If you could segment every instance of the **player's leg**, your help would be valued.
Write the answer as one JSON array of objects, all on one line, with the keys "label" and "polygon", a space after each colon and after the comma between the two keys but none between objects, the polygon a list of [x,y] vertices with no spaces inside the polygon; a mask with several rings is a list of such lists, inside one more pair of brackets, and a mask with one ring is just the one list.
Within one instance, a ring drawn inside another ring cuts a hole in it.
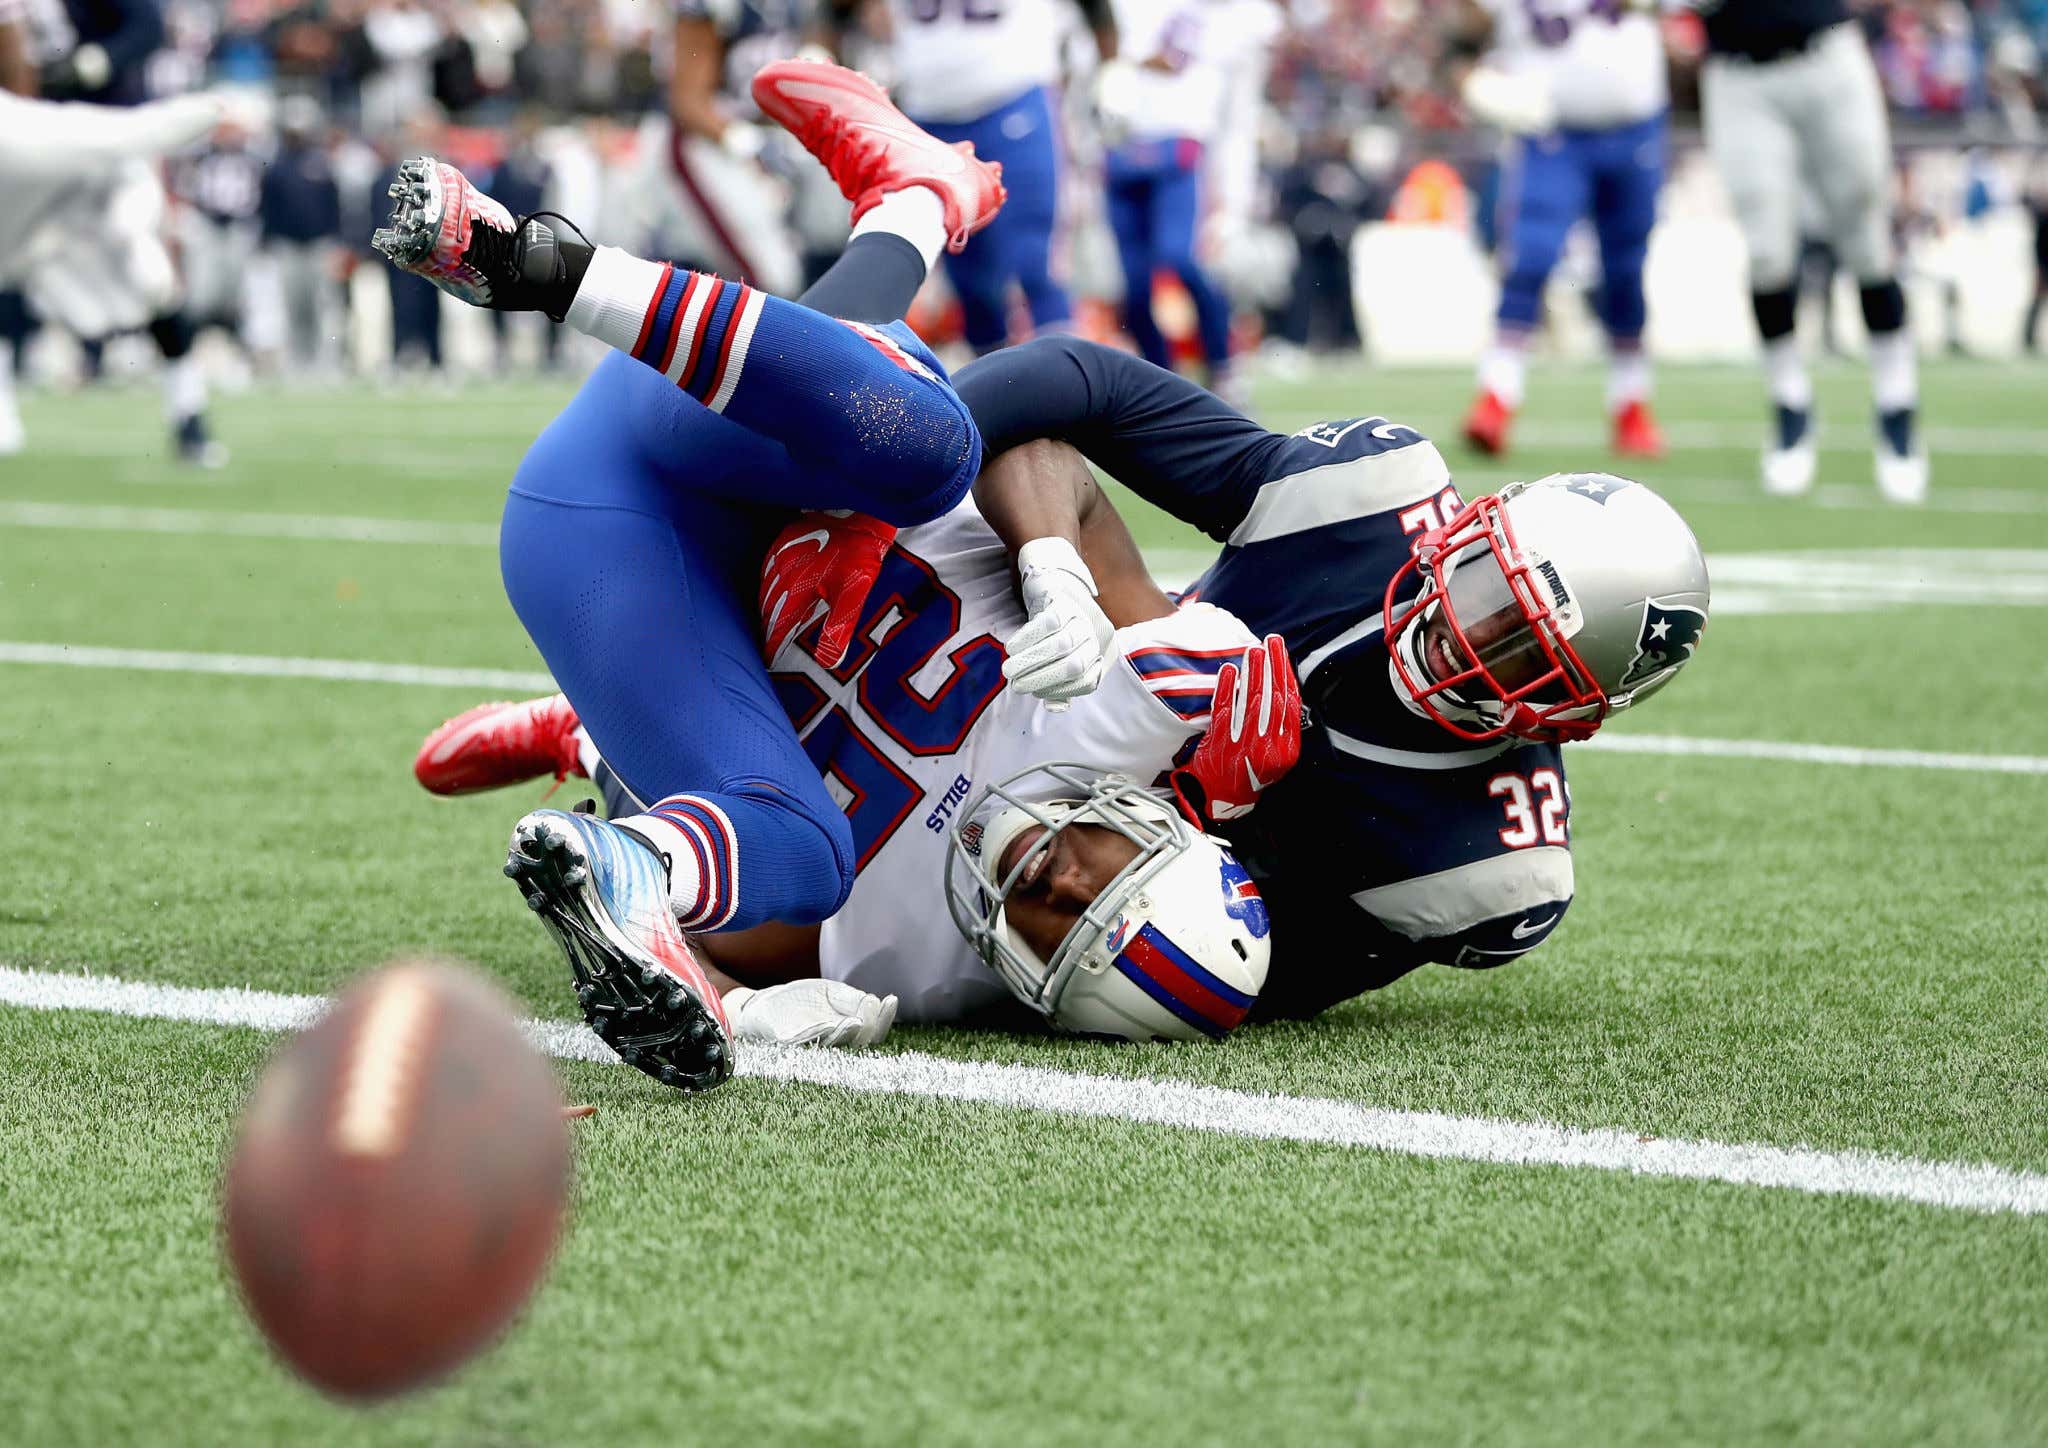
[{"label": "player's leg", "polygon": [[1126,151],[1112,151],[1105,161],[1105,215],[1114,237],[1124,280],[1124,323],[1141,356],[1157,367],[1170,368],[1172,357],[1154,316],[1152,299],[1155,256],[1153,245],[1153,169],[1143,164],[1141,158]]},{"label": "player's leg", "polygon": [[1019,197],[1014,156],[1000,125],[1010,108],[1005,108],[967,123],[918,122],[935,137],[947,143],[971,143],[977,156],[1002,165],[1007,198],[1000,214],[963,249],[944,258],[947,279],[961,306],[965,340],[977,354],[989,352],[1007,343],[1009,324],[1009,289],[1014,273],[1011,258]]},{"label": "player's leg", "polygon": [[1620,128],[1601,137],[1600,154],[1593,181],[1592,211],[1602,259],[1601,313],[1610,348],[1607,406],[1613,425],[1613,446],[1619,456],[1661,458],[1666,445],[1650,411],[1653,372],[1643,344],[1647,315],[1643,272],[1664,171],[1666,123],[1661,116],[1638,125]]},{"label": "player's leg", "polygon": [[[596,246],[532,218],[519,225],[450,166],[424,158],[404,164],[391,226],[378,242],[399,265],[436,281],[457,296],[502,310],[541,310],[631,356],[699,405],[775,441],[821,477],[837,480],[842,505],[898,522],[922,521],[956,502],[978,466],[979,443],[964,408],[927,356],[890,331],[834,318],[744,285]],[[928,194],[923,210],[936,222],[943,205]]]},{"label": "player's leg", "polygon": [[1212,390],[1226,391],[1231,358],[1230,337],[1231,308],[1228,299],[1197,257],[1197,239],[1202,204],[1202,149],[1189,142],[1175,145],[1171,165],[1163,171],[1154,191],[1153,210],[1155,265],[1170,269],[1180,280],[1195,308],[1198,335]]},{"label": "player's leg", "polygon": [[1796,124],[1782,104],[1779,66],[1753,66],[1722,60],[1709,62],[1702,76],[1702,102],[1708,148],[1729,192],[1748,250],[1752,305],[1764,352],[1768,391],[1775,415],[1774,430],[1763,455],[1765,490],[1779,495],[1800,494],[1812,486],[1816,463],[1812,385],[1795,336],[1801,172]]},{"label": "player's leg", "polygon": [[1476,448],[1494,456],[1506,451],[1512,418],[1522,405],[1526,383],[1526,354],[1531,336],[1541,322],[1544,290],[1572,226],[1586,213],[1591,187],[1586,137],[1560,132],[1547,137],[1516,139],[1502,184],[1500,253],[1502,278],[1494,341],[1482,356],[1478,371],[1479,393],[1465,422],[1464,437]]},{"label": "player's leg", "polygon": [[1801,64],[1809,71],[1809,110],[1800,131],[1808,150],[1809,172],[1814,178],[1842,264],[1856,278],[1867,332],[1876,423],[1875,470],[1880,491],[1894,502],[1921,502],[1927,491],[1927,463],[1917,439],[1917,359],[1892,239],[1890,193],[1892,152],[1882,88],[1862,37],[1844,26]]},{"label": "player's leg", "polygon": [[686,135],[671,123],[666,128],[665,147],[670,181],[682,210],[693,221],[695,234],[706,242],[721,271],[774,295],[789,296],[801,285],[802,267],[787,220],[784,192],[755,162],[736,156],[705,136]]},{"label": "player's leg", "polygon": [[1034,331],[1065,330],[1072,322],[1072,303],[1065,286],[1053,271],[1053,244],[1058,224],[1062,166],[1058,123],[1049,92],[1039,87],[1014,104],[1007,113],[1030,118],[1030,130],[1009,139],[1004,172],[1010,195],[1002,219],[1009,224],[1011,266],[1026,303]]}]

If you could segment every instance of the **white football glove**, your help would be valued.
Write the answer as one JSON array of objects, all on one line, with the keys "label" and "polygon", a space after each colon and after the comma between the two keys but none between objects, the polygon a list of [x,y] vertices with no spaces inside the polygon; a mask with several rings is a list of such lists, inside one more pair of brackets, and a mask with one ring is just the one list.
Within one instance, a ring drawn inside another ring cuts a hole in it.
[{"label": "white football glove", "polygon": [[1115,629],[1096,602],[1096,584],[1074,546],[1064,538],[1048,537],[1028,541],[1017,553],[1022,597],[1029,620],[1005,642],[1004,676],[1014,690],[1038,697],[1056,709],[1064,709],[1073,699],[1094,691],[1104,674]]},{"label": "white football glove", "polygon": [[899,1003],[894,995],[879,998],[842,982],[809,978],[760,989],[737,987],[725,993],[724,1004],[735,1039],[769,1044],[851,1048],[876,1045],[888,1035]]},{"label": "white football glove", "polygon": [[1480,64],[1469,71],[1460,90],[1465,106],[1479,119],[1514,134],[1528,136],[1547,134],[1558,126],[1555,107],[1548,85],[1536,78],[1514,74]]}]

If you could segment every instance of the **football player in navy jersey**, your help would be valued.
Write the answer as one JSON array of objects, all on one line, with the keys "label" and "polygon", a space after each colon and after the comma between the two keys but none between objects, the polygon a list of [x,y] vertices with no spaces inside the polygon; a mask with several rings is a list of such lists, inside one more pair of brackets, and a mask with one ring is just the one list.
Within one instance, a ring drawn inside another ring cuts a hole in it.
[{"label": "football player in navy jersey", "polygon": [[[1647,487],[1607,473],[1559,474],[1465,502],[1436,447],[1416,431],[1373,416],[1323,423],[1289,436],[1270,432],[1194,384],[1120,352],[1070,338],[1045,338],[974,362],[955,377],[992,457],[1029,447],[1034,465],[1005,467],[1003,488],[977,488],[981,509],[1013,550],[1038,537],[1085,538],[1091,513],[1108,507],[1081,456],[1224,546],[1186,595],[1227,608],[1257,634],[1282,634],[1296,666],[1309,719],[1299,763],[1245,820],[1223,826],[1292,942],[1343,945],[1292,958],[1277,950],[1257,1014],[1307,1015],[1429,963],[1484,969],[1518,958],[1554,932],[1574,893],[1563,742],[1589,736],[1607,716],[1659,690],[1693,654],[1708,615],[1709,585],[1700,547],[1679,515]],[[1033,621],[1068,649],[1018,686],[1069,690],[1101,668],[1088,602],[1067,593],[1054,602],[1068,617]]]}]

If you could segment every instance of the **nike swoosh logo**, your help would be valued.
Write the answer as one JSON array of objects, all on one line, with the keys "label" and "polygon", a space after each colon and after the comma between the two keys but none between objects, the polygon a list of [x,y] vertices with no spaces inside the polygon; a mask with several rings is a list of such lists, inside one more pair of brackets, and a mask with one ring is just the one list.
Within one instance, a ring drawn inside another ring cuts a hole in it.
[{"label": "nike swoosh logo", "polygon": [[797,536],[778,548],[774,556],[778,556],[783,551],[808,543],[814,544],[821,551],[828,545],[830,537],[829,532],[823,528]]},{"label": "nike swoosh logo", "polygon": [[1511,930],[1511,936],[1517,940],[1529,938],[1547,928],[1559,918],[1560,913],[1534,921],[1526,920],[1518,922]]},{"label": "nike swoosh logo", "polygon": [[[968,167],[967,159],[948,146],[938,145],[930,149],[931,169],[936,174],[953,174],[964,173]],[[899,127],[869,122],[855,121],[848,123],[848,129],[865,131],[896,141],[928,142],[928,138],[922,133]]]}]

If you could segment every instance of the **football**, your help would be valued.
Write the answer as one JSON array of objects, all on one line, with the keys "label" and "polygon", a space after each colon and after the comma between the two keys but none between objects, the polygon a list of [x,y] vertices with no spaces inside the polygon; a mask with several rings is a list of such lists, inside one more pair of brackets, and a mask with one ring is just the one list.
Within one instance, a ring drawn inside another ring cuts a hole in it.
[{"label": "football", "polygon": [[316,1025],[279,1048],[248,1100],[226,1173],[223,1210],[226,1253],[250,1313],[281,1356],[313,1385],[342,1398],[373,1399],[406,1391],[446,1374],[490,1343],[530,1296],[549,1260],[565,1210],[571,1149],[554,1071],[522,1035],[508,998],[470,970],[442,962],[404,961],[386,967],[353,986]]}]

